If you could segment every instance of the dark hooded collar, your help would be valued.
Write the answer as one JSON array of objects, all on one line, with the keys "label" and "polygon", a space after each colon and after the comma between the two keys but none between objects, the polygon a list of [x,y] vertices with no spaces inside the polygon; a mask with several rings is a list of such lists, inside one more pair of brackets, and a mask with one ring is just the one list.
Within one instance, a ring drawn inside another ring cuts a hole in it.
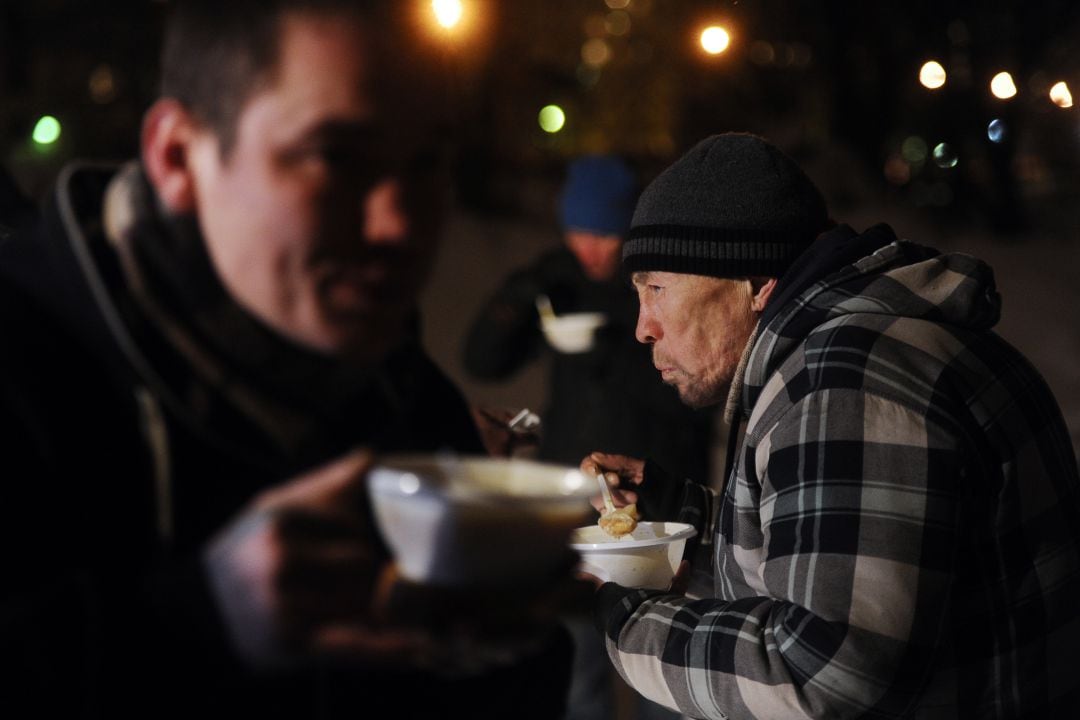
[{"label": "dark hooded collar", "polygon": [[864,257],[897,240],[897,236],[889,225],[883,223],[873,226],[861,234],[847,225],[840,225],[822,234],[798,257],[776,285],[771,298],[760,319],[759,326],[764,328],[775,318],[780,311],[812,285]]}]

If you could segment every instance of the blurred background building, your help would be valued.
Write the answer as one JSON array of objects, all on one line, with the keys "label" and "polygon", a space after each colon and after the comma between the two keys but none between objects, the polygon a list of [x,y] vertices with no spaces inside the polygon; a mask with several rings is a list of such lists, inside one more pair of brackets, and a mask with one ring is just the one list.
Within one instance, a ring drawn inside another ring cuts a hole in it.
[{"label": "blurred background building", "polygon": [[[1080,4],[1074,0],[889,2],[826,0],[398,0],[416,26],[408,52],[422,51],[451,71],[457,207],[444,254],[427,301],[431,306],[425,331],[436,356],[467,391],[482,400],[518,406],[535,402],[541,370],[507,387],[473,385],[458,366],[458,343],[477,304],[511,268],[558,240],[553,207],[567,159],[585,152],[618,152],[631,158],[645,181],[704,135],[728,130],[760,132],[790,152],[821,186],[837,218],[859,224],[889,219],[902,236],[981,254],[996,262],[1007,302],[1002,331],[1036,359],[1064,402],[1080,402],[1078,291],[1080,211],[1080,112],[1071,95],[1080,91]],[[140,116],[155,94],[160,23],[167,3],[157,0],[0,0],[0,159],[24,194],[38,202],[61,165],[75,157],[117,161],[136,154]],[[1080,410],[1067,409],[1075,438],[1080,436]]]}]

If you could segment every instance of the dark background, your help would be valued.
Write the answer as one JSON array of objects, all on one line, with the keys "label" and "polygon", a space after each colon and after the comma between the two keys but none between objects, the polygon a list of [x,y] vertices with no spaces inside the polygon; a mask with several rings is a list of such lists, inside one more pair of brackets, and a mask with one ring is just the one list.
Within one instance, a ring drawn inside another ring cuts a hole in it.
[{"label": "dark background", "polygon": [[[430,1],[400,0],[415,7],[415,42],[438,47],[453,71],[460,147],[458,187],[461,204],[481,212],[527,212],[529,191],[518,186],[520,178],[557,177],[567,157],[586,151],[617,151],[631,156],[648,176],[703,135],[722,130],[746,130],[768,135],[803,162],[822,167],[834,204],[855,204],[888,196],[947,222],[980,223],[1001,234],[1051,222],[1073,230],[1079,225],[1073,203],[1061,203],[1080,189],[1080,114],[1051,104],[1046,89],[1060,79],[1080,93],[1080,58],[1070,49],[1080,45],[1080,4],[1072,0],[1029,2],[847,2],[831,0],[464,0],[466,14],[456,30],[445,32],[430,23]],[[154,0],[0,0],[0,157],[26,193],[37,197],[63,162],[74,157],[114,159],[134,156],[140,115],[155,95],[159,32],[165,4]],[[946,142],[957,166],[941,168],[931,158],[902,160],[903,142],[914,135],[929,149]],[[733,36],[728,52],[706,57],[696,39],[709,22],[723,23]],[[35,121],[44,113],[58,117],[64,130],[57,144],[43,148],[29,140]],[[565,109],[569,120],[563,132],[547,136],[535,122],[539,107],[555,101]],[[919,66],[932,57],[947,67],[946,87],[930,92],[917,82]],[[991,97],[989,77],[1002,69],[1012,72],[1020,93],[1009,102]],[[589,39],[606,43],[611,59],[595,67],[583,62],[582,47]],[[990,143],[985,128],[995,117],[1005,122],[1004,142]]]}]

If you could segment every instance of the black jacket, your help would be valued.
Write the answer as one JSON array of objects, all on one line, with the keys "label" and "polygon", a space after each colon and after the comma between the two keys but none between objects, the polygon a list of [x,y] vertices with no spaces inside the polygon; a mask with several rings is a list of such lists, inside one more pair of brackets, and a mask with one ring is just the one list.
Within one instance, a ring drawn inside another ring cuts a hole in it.
[{"label": "black jacket", "polygon": [[533,264],[512,274],[475,318],[465,344],[465,365],[468,371],[480,379],[497,380],[506,378],[549,349],[541,331],[535,300],[538,294],[547,294],[556,313],[602,312],[609,320],[598,332],[593,350],[577,354],[553,353],[539,457],[576,465],[590,452],[597,450],[653,459],[678,476],[707,482],[710,415],[685,408],[671,388],[665,387],[652,363],[649,348],[635,340],[637,301],[630,287],[622,280],[600,283],[589,280],[568,248],[561,247],[541,255]]},{"label": "black jacket", "polygon": [[[200,379],[135,307],[114,254],[101,233],[102,194],[112,172],[102,169],[66,170],[36,232],[0,242],[0,442],[3,448],[0,502],[0,716],[21,705],[41,717],[187,717],[212,711],[239,717],[419,717],[450,708],[496,717],[506,705],[490,688],[529,693],[531,680],[543,675],[527,665],[501,670],[497,684],[489,676],[452,681],[428,675],[402,675],[375,668],[256,674],[240,664],[229,649],[201,570],[200,553],[206,542],[259,491],[363,444],[382,451],[451,449],[476,454],[482,448],[460,394],[416,345],[400,351],[373,379],[330,412],[314,419],[311,439],[283,448]],[[563,700],[558,686],[542,690],[553,710],[534,696],[535,717],[555,717]],[[304,394],[302,388],[287,388],[286,405]]]}]

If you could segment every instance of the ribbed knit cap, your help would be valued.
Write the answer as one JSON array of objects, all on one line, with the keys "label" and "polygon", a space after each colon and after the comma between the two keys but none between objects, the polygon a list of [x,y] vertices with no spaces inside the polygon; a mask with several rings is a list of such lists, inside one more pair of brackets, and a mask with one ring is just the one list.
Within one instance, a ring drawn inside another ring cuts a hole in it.
[{"label": "ribbed knit cap", "polygon": [[748,134],[729,133],[711,136],[696,145],[649,184],[639,198],[623,253],[623,269],[628,273],[651,270],[732,278],[751,276],[780,277],[817,235],[828,227],[829,221],[823,196],[803,171],[782,151],[761,138]]}]

